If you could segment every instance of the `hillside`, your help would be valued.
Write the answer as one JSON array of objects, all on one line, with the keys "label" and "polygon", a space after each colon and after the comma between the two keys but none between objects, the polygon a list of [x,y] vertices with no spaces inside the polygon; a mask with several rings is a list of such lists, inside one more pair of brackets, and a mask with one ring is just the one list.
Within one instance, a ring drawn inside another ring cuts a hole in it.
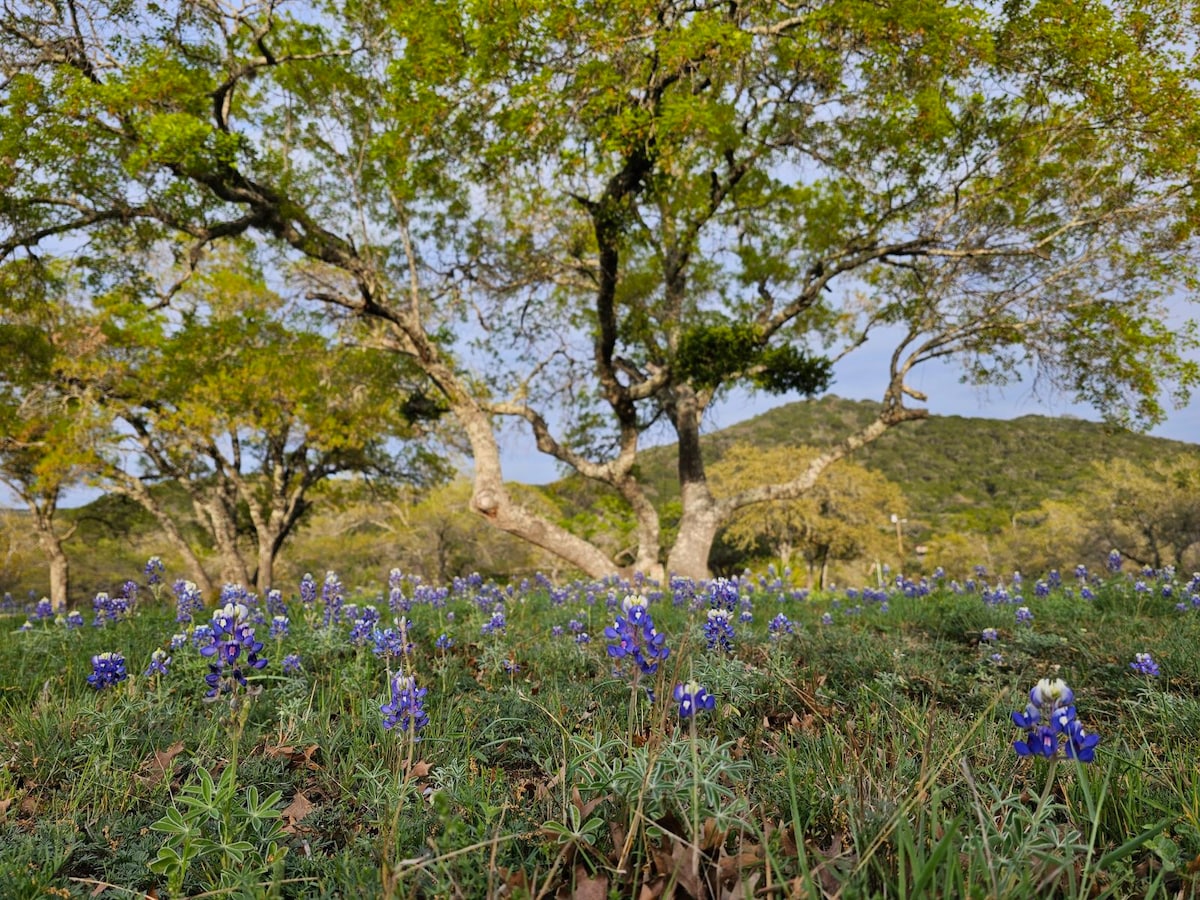
[{"label": "hillside", "polygon": [[[1200,445],[1153,437],[1075,418],[1030,415],[1011,420],[956,416],[936,416],[899,426],[853,456],[855,462],[876,470],[900,485],[910,502],[910,517],[932,529],[985,530],[1047,500],[1069,499],[1081,493],[1095,462],[1123,458],[1142,465],[1181,453],[1192,453],[1200,463]],[[877,403],[831,397],[791,403],[711,434],[704,439],[709,464],[718,460],[727,448],[739,442],[766,448],[781,445],[828,445],[870,422],[879,407]],[[678,497],[673,444],[647,450],[642,465],[660,509]],[[552,487],[552,492],[568,502],[585,502],[589,492],[576,478],[568,478]]]},{"label": "hillside", "polygon": [[[906,531],[909,541],[922,542],[950,535],[971,537],[969,551],[997,549],[988,535],[996,535],[1047,500],[1080,500],[1095,462],[1124,458],[1140,466],[1183,453],[1200,460],[1200,446],[1132,433],[1079,419],[1028,416],[1008,421],[956,416],[937,416],[898,427],[852,457],[855,462],[878,471],[900,486],[909,502]],[[533,565],[524,550],[465,511],[465,495],[446,493],[428,523],[410,513],[400,518],[367,498],[352,508],[326,492],[282,555],[280,577],[294,582],[304,571],[333,567],[353,578],[375,578],[393,564],[434,577],[439,570],[469,566],[499,574],[503,566]],[[77,531],[67,546],[75,581],[83,591],[114,586],[137,571],[148,554],[169,554],[151,518],[128,500],[103,496],[86,507],[61,512],[64,528],[77,523]],[[870,421],[877,408],[872,402],[829,398],[793,403],[708,435],[705,441],[710,464],[737,441],[764,448],[781,445],[826,445]],[[574,475],[540,488],[530,488],[585,533],[604,532],[625,516],[618,500]],[[4,513],[0,590],[39,588],[45,567],[20,513]],[[669,529],[677,493],[673,445],[647,449],[640,464]],[[190,529],[190,509],[179,492],[164,487],[164,498]],[[721,565],[742,566],[741,557],[731,557]],[[191,529],[192,540],[202,540],[199,529]]]}]

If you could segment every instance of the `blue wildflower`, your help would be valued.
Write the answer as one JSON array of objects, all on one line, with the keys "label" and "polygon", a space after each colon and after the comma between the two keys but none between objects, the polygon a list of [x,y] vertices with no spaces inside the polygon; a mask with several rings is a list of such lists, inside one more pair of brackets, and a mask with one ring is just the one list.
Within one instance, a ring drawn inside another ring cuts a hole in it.
[{"label": "blue wildflower", "polygon": [[1020,757],[1034,755],[1049,758],[1057,758],[1060,736],[1065,738],[1063,748],[1067,757],[1084,762],[1092,762],[1099,739],[1098,735],[1088,734],[1077,721],[1073,692],[1061,678],[1051,680],[1047,678],[1040,680],[1030,692],[1029,701],[1024,711],[1013,712],[1011,718],[1016,725],[1026,731],[1026,740],[1013,742],[1014,749]]},{"label": "blue wildflower", "polygon": [[261,669],[267,665],[268,659],[259,655],[263,648],[262,642],[256,640],[254,630],[248,623],[248,608],[243,604],[229,603],[214,612],[211,628],[211,643],[200,648],[201,655],[216,659],[209,664],[210,673],[204,677],[209,689],[205,697],[212,699],[223,693],[236,692],[238,686],[247,687],[246,670]]},{"label": "blue wildflower", "polygon": [[715,709],[715,698],[708,693],[706,689],[694,681],[686,683],[678,683],[673,690],[673,698],[679,704],[678,711],[680,718],[687,718],[700,711]]},{"label": "blue wildflower", "polygon": [[703,631],[709,650],[724,653],[732,653],[733,645],[734,631],[727,612],[722,609],[713,608],[708,611],[707,618]]},{"label": "blue wildflower", "polygon": [[1145,652],[1135,653],[1135,660],[1130,663],[1130,667],[1137,673],[1153,677],[1157,677],[1160,673],[1159,667],[1150,654]]},{"label": "blue wildflower", "polygon": [[1021,606],[1016,610],[1015,617],[1016,623],[1019,625],[1028,625],[1032,623],[1034,616],[1027,606]]},{"label": "blue wildflower", "polygon": [[783,635],[794,635],[794,624],[785,614],[781,612],[774,617],[768,624],[768,637],[772,640],[779,640]]},{"label": "blue wildflower", "polygon": [[389,730],[397,726],[403,731],[411,731],[415,736],[429,721],[423,705],[423,699],[427,692],[426,689],[418,688],[413,677],[397,673],[391,680],[391,702],[381,706],[384,730]]},{"label": "blue wildflower", "polygon": [[621,604],[625,614],[616,617],[613,625],[606,628],[604,634],[611,642],[607,649],[608,656],[619,659],[631,656],[642,674],[652,674],[657,671],[659,663],[668,657],[670,651],[665,645],[665,636],[657,632],[650,614],[647,610],[647,599],[640,595],[628,595]]},{"label": "blue wildflower", "polygon": [[302,668],[300,655],[293,653],[285,656],[282,661],[282,671],[286,674],[295,674],[300,672]]},{"label": "blue wildflower", "polygon": [[152,653],[151,659],[148,667],[144,676],[160,675],[164,676],[168,674],[168,667],[172,660],[167,651],[161,648],[156,648]]},{"label": "blue wildflower", "polygon": [[104,652],[92,657],[93,673],[87,677],[87,682],[97,691],[117,684],[127,678],[124,656],[118,652]]},{"label": "blue wildflower", "polygon": [[165,567],[160,557],[156,556],[151,556],[147,561],[144,567],[143,572],[147,580],[148,585],[155,586],[162,583]]},{"label": "blue wildflower", "polygon": [[281,639],[289,635],[290,625],[290,621],[286,615],[273,615],[270,626],[269,636],[274,639]]}]

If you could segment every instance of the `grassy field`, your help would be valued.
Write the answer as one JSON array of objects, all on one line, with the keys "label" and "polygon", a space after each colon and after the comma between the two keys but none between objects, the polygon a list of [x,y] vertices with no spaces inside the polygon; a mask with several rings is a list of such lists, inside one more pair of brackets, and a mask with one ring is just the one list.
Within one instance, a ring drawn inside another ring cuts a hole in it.
[{"label": "grassy field", "polygon": [[978,573],[807,596],[770,574],[710,583],[554,585],[543,579],[504,587],[469,578],[438,588],[395,573],[372,594],[349,596],[333,574],[262,600],[229,588],[223,598],[197,598],[146,578],[73,617],[7,600],[0,651],[0,896],[602,897],[1189,897],[1200,880],[1200,577],[1104,571],[1102,577],[1065,571],[1061,581]]}]

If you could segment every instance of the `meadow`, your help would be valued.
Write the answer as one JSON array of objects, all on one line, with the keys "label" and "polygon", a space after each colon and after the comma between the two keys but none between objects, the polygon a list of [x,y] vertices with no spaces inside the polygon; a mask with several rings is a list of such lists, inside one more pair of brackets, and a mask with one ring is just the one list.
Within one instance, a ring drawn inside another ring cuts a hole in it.
[{"label": "meadow", "polygon": [[1116,558],[1034,577],[975,570],[807,594],[776,571],[706,582],[553,584],[543,576],[504,586],[471,576],[440,587],[394,570],[378,585],[348,589],[332,571],[261,599],[229,585],[219,597],[202,597],[151,560],[139,576],[77,611],[6,597],[0,627],[0,891],[3,897],[720,897],[1190,897],[1200,880],[1200,575],[1123,570]]}]

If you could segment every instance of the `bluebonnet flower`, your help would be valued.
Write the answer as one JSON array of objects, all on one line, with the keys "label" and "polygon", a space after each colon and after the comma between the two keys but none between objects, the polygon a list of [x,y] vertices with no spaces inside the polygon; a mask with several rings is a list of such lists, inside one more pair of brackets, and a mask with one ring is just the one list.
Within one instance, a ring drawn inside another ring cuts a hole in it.
[{"label": "bluebonnet flower", "polygon": [[564,635],[564,630],[563,626],[559,625],[554,625],[551,629],[551,637],[558,637]]},{"label": "bluebonnet flower", "polygon": [[503,667],[506,672],[510,674],[515,674],[519,672],[521,667],[514,659],[505,659],[503,662]]},{"label": "bluebonnet flower", "polygon": [[391,702],[380,707],[383,718],[383,729],[389,730],[397,726],[403,731],[411,731],[415,736],[428,722],[428,717],[423,706],[423,699],[427,692],[426,689],[418,688],[413,677],[398,673],[391,680]]},{"label": "bluebonnet flower", "polygon": [[718,578],[709,583],[708,590],[711,608],[722,609],[731,614],[739,603],[739,588],[736,581],[724,578]]},{"label": "bluebonnet flower", "polygon": [[293,653],[285,656],[282,660],[282,671],[286,674],[295,674],[300,672],[302,667],[300,655]]},{"label": "bluebonnet flower", "polygon": [[1088,575],[1088,571],[1086,566],[1082,564],[1077,564],[1074,570],[1074,576],[1081,581],[1086,580]]},{"label": "bluebonnet flower", "polygon": [[1016,610],[1015,619],[1018,625],[1024,624],[1027,625],[1032,623],[1034,616],[1027,606],[1021,606]]},{"label": "bluebonnet flower", "polygon": [[173,584],[172,590],[176,597],[177,611],[176,622],[192,622],[194,615],[204,610],[203,598],[196,583],[180,579]]},{"label": "bluebonnet flower", "polygon": [[833,617],[831,613],[827,612],[822,615],[821,620],[822,625],[833,625]]},{"label": "bluebonnet flower", "polygon": [[372,636],[380,620],[380,614],[374,605],[366,605],[360,612],[355,605],[347,605],[342,610],[343,616],[353,622],[349,635],[350,642],[357,646]]},{"label": "bluebonnet flower", "polygon": [[454,645],[454,641],[447,633],[443,632],[439,636],[435,642],[436,649],[444,651],[449,649]]},{"label": "bluebonnet flower", "polygon": [[67,614],[65,622],[67,629],[74,629],[82,627],[84,623],[83,615],[78,611],[72,611]]},{"label": "bluebonnet flower", "polygon": [[144,676],[160,675],[164,676],[168,674],[168,667],[172,660],[167,651],[157,647],[152,653],[151,660]]},{"label": "bluebonnet flower", "polygon": [[706,689],[693,680],[685,684],[677,683],[673,691],[673,698],[679,704],[678,711],[680,718],[688,718],[700,711],[711,710],[715,708],[715,698],[708,693]]},{"label": "bluebonnet flower", "polygon": [[586,644],[590,642],[590,636],[585,630],[576,634],[575,639],[575,643],[578,645]]},{"label": "bluebonnet flower", "polygon": [[734,631],[727,612],[722,609],[709,609],[703,631],[709,650],[724,653],[732,653],[733,645]]},{"label": "bluebonnet flower", "polygon": [[27,619],[24,624],[20,626],[17,630],[19,632],[28,632],[33,630],[34,626],[31,620]]},{"label": "bluebonnet flower", "polygon": [[169,646],[171,650],[176,650],[183,646],[188,641],[188,635],[185,633],[177,633],[172,636]]},{"label": "bluebonnet flower", "polygon": [[194,647],[200,649],[210,643],[213,637],[213,628],[208,624],[199,624],[193,629],[191,639]]},{"label": "bluebonnet flower", "polygon": [[283,615],[276,615],[272,617],[270,625],[269,636],[275,639],[281,639],[289,635],[290,626],[290,622],[287,616]]},{"label": "bluebonnet flower", "polygon": [[984,628],[981,633],[981,642],[995,642],[998,638],[998,632],[996,628]]},{"label": "bluebonnet flower", "polygon": [[394,658],[411,653],[414,648],[407,636],[407,622],[402,616],[399,629],[389,627],[384,629],[375,629],[372,633],[373,652],[376,657]]},{"label": "bluebonnet flower", "polygon": [[299,587],[300,598],[302,603],[306,606],[310,606],[315,603],[318,593],[314,578],[311,573],[305,573],[301,580]]},{"label": "bluebonnet flower", "polygon": [[93,673],[87,677],[87,682],[98,691],[127,679],[124,656],[118,652],[104,652],[92,657]]},{"label": "bluebonnet flower", "polygon": [[1099,739],[1097,735],[1087,733],[1077,721],[1073,692],[1061,678],[1053,679],[1043,678],[1029,692],[1029,702],[1023,712],[1012,712],[1013,723],[1026,731],[1026,740],[1013,742],[1014,750],[1021,756],[1042,756],[1049,759],[1058,757],[1060,736],[1064,738],[1063,747],[1066,756],[1084,762],[1092,762]]},{"label": "bluebonnet flower", "polygon": [[211,643],[200,648],[201,656],[215,657],[215,661],[209,664],[210,673],[204,677],[210,689],[205,697],[212,699],[223,693],[236,692],[237,686],[247,687],[246,669],[261,669],[267,665],[267,659],[258,655],[263,649],[263,643],[256,640],[254,630],[247,622],[248,610],[244,604],[230,603],[215,611],[210,627],[212,636]]},{"label": "bluebonnet flower", "polygon": [[52,618],[54,614],[52,603],[48,598],[42,598],[36,605],[33,614],[34,618],[40,620]]},{"label": "bluebonnet flower", "polygon": [[506,633],[506,616],[503,608],[499,608],[492,613],[490,621],[481,626],[481,633],[487,635],[495,632]]},{"label": "bluebonnet flower", "polygon": [[267,612],[273,617],[279,616],[288,617],[288,612],[287,605],[283,598],[281,590],[273,589],[267,592],[266,601]]},{"label": "bluebonnet flower", "polygon": [[1130,664],[1130,668],[1138,673],[1153,677],[1159,676],[1160,672],[1159,666],[1153,659],[1150,653],[1143,652],[1135,653],[1135,659]]},{"label": "bluebonnet flower", "polygon": [[321,596],[325,605],[323,622],[327,626],[341,621],[341,609],[344,603],[344,587],[338,575],[332,571],[327,571],[321,591]]},{"label": "bluebonnet flower", "polygon": [[621,606],[625,614],[616,617],[613,625],[606,628],[604,634],[612,642],[607,649],[608,656],[618,659],[631,655],[641,673],[649,675],[655,673],[660,662],[668,658],[669,650],[665,645],[665,636],[657,632],[646,606],[646,598],[640,595],[628,595]]},{"label": "bluebonnet flower", "polygon": [[1080,595],[1083,600],[1094,600],[1094,593],[1087,585],[1080,587]]},{"label": "bluebonnet flower", "polygon": [[111,597],[107,592],[98,592],[93,601],[94,618],[93,625],[97,627],[101,627],[110,622],[114,622],[121,616],[128,612],[128,600],[123,596]]},{"label": "bluebonnet flower", "polygon": [[162,583],[165,567],[160,557],[156,556],[151,556],[147,561],[144,567],[143,572],[147,580],[148,585],[155,586]]},{"label": "bluebonnet flower", "polygon": [[794,624],[785,614],[781,612],[774,617],[768,624],[768,635],[771,640],[779,640],[783,635],[794,635]]},{"label": "bluebonnet flower", "polygon": [[392,568],[389,573],[389,607],[393,614],[401,612],[406,613],[411,610],[412,603],[410,599],[406,597],[403,591],[404,576],[399,568]]},{"label": "bluebonnet flower", "polygon": [[1109,572],[1114,573],[1120,572],[1122,567],[1122,557],[1120,552],[1115,548],[1110,551],[1106,560],[1106,566]]}]

